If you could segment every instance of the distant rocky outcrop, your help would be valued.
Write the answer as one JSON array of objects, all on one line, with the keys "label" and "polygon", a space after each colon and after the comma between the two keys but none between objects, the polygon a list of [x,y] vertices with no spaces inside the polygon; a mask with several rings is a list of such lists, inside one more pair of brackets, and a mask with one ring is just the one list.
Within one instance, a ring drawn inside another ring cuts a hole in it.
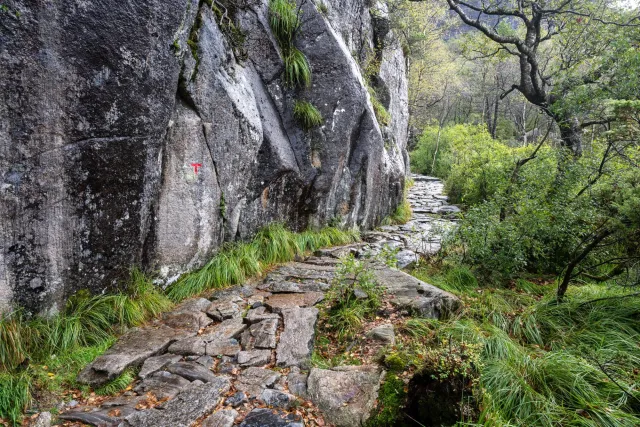
[{"label": "distant rocky outcrop", "polygon": [[[199,0],[44,2],[9,0],[0,22],[0,311],[21,305],[33,313],[58,311],[70,295],[83,288],[97,293],[116,287],[133,264],[158,273],[167,280],[203,264],[224,242],[250,238],[261,226],[278,220],[297,230],[330,223],[371,228],[396,207],[402,197],[407,161],[406,149],[408,114],[405,57],[389,26],[383,6],[372,7],[364,0],[301,1],[302,25],[293,43],[307,56],[314,74],[308,89],[291,89],[282,84],[283,60],[268,23],[268,1],[228,1],[222,4]],[[373,55],[380,64],[376,74],[367,78],[392,118],[383,126],[377,120],[360,65]],[[324,117],[323,125],[304,132],[293,116],[294,99],[310,101]]]}]

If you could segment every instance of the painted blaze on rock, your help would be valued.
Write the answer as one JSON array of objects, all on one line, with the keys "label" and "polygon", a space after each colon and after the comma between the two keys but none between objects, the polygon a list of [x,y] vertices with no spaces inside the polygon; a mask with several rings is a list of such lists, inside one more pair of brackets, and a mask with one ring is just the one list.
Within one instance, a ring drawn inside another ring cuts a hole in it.
[{"label": "painted blaze on rock", "polygon": [[[133,264],[162,273],[167,279],[202,265],[223,242],[249,238],[260,227],[278,220],[297,230],[330,222],[371,227],[392,211],[401,199],[406,165],[407,96],[404,59],[398,43],[392,43],[392,33],[377,34],[365,0],[329,1],[328,20],[309,2],[303,3],[303,25],[294,44],[307,55],[313,70],[313,86],[299,93],[281,85],[282,59],[267,23],[267,0],[238,8],[233,18],[249,36],[244,47],[248,57],[239,60],[207,4],[196,0],[152,0],[125,5],[120,0],[84,1],[81,7],[69,2],[28,2],[20,0],[12,2],[21,19],[4,19],[0,32],[4,51],[0,73],[0,311],[22,305],[32,312],[60,310],[70,295],[83,288],[98,292],[118,287]],[[379,45],[373,40],[384,41],[378,84],[387,88],[384,101],[393,117],[389,126],[381,127],[377,122],[352,51],[365,52]],[[296,97],[314,103],[326,120],[322,126],[304,133],[295,122],[291,111]],[[202,23],[197,31],[197,61],[187,43],[196,22]]]}]

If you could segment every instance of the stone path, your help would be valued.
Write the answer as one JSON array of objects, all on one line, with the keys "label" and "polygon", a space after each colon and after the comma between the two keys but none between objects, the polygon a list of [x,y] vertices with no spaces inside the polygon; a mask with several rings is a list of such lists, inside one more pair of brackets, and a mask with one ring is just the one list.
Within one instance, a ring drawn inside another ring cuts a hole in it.
[{"label": "stone path", "polygon": [[[364,422],[374,408],[379,385],[385,374],[379,366],[345,366],[327,370],[312,367],[310,362],[319,310],[314,306],[322,300],[334,277],[340,258],[349,253],[361,256],[382,251],[384,246],[400,249],[397,255],[401,265],[408,265],[407,258],[430,254],[440,243],[437,226],[451,227],[454,221],[433,214],[449,215],[458,209],[447,204],[439,181],[425,177],[414,177],[416,183],[409,195],[414,211],[414,218],[406,226],[390,226],[365,234],[363,243],[322,250],[303,261],[285,264],[270,272],[261,282],[219,291],[209,297],[187,300],[146,326],[128,331],[114,346],[84,369],[78,376],[79,382],[96,387],[116,378],[129,368],[139,369],[137,381],[122,395],[95,402],[89,401],[61,413],[59,417],[64,420],[98,426],[155,426],[252,427],[320,425],[357,426]],[[459,303],[456,297],[398,270],[373,262],[371,266],[379,285],[386,289],[385,295],[398,310],[436,318],[456,309]],[[368,333],[370,339],[393,344],[393,325],[381,325]],[[323,420],[318,423],[302,416],[298,404],[311,401]]]}]

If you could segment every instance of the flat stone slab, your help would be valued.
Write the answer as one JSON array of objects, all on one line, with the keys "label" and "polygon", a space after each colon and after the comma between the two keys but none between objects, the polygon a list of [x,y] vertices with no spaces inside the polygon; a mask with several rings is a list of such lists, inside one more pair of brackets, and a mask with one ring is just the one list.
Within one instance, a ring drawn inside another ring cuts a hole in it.
[{"label": "flat stone slab", "polygon": [[228,319],[240,316],[241,312],[240,306],[234,302],[229,300],[221,300],[212,302],[206,311],[209,316],[218,321],[222,321]]},{"label": "flat stone slab", "polygon": [[315,280],[308,280],[297,282],[285,280],[274,280],[274,281],[266,283],[259,288],[272,293],[294,293],[315,292],[319,292],[328,290],[330,286],[328,283]]},{"label": "flat stone slab", "polygon": [[395,333],[393,324],[388,323],[386,324],[380,325],[371,329],[367,334],[368,337],[386,344],[395,345]]},{"label": "flat stone slab", "polygon": [[265,304],[268,307],[275,313],[280,313],[284,310],[296,307],[310,307],[323,300],[325,295],[321,292],[305,292],[303,293],[292,293],[274,294],[266,299]]},{"label": "flat stone slab", "polygon": [[180,361],[182,356],[174,354],[168,353],[163,355],[151,357],[145,360],[139,373],[138,374],[138,378],[144,379],[148,376],[156,372],[161,370],[170,364]]},{"label": "flat stone slab", "polygon": [[298,366],[303,367],[307,366],[313,349],[313,344],[315,333],[315,328],[318,317],[318,309],[312,307],[308,308],[295,307],[283,310],[282,313],[284,320],[284,330],[280,337],[280,341],[277,348],[277,365],[286,367],[293,366]]},{"label": "flat stone slab", "polygon": [[241,372],[237,379],[236,383],[234,385],[237,390],[244,392],[250,397],[258,397],[265,388],[270,388],[278,381],[281,376],[281,374],[265,368],[249,367]]},{"label": "flat stone slab", "polygon": [[250,325],[248,329],[243,332],[241,341],[244,350],[250,350],[254,348],[265,349],[271,349],[276,348],[277,341],[276,334],[279,323],[279,318],[267,319],[260,322]]},{"label": "flat stone slab", "polygon": [[364,425],[375,406],[380,384],[385,374],[376,366],[344,366],[329,370],[312,368],[308,380],[308,393],[310,400],[322,410],[326,420],[334,424],[338,427],[348,427]]},{"label": "flat stone slab", "polygon": [[120,419],[115,417],[108,416],[101,412],[92,412],[72,411],[74,412],[63,413],[58,415],[58,418],[65,420],[79,422],[93,426],[106,427],[115,427],[120,423]]},{"label": "flat stone slab", "polygon": [[372,270],[378,284],[386,289],[387,293],[395,297],[389,300],[396,305],[414,311],[424,317],[433,318],[437,319],[451,314],[460,307],[461,302],[456,296],[427,283],[423,282],[408,274],[398,270],[386,268]]},{"label": "flat stone slab", "polygon": [[213,381],[217,378],[213,373],[213,372],[196,362],[178,362],[170,365],[165,369],[167,371],[180,376],[190,381],[194,381],[199,380],[205,383]]},{"label": "flat stone slab", "polygon": [[271,356],[271,350],[251,350],[249,351],[243,351],[239,352],[237,356],[237,360],[239,365],[244,367],[255,366],[261,366],[265,365],[270,362]]},{"label": "flat stone slab", "polygon": [[250,411],[240,425],[240,427],[304,427],[304,424],[299,416],[281,411],[264,408],[257,408]]},{"label": "flat stone slab", "polygon": [[214,350],[207,353],[210,343],[216,342],[218,347],[222,343],[227,342],[231,339],[237,338],[246,328],[242,318],[233,318],[208,327],[202,335],[186,338],[176,342],[169,347],[169,351],[176,354],[187,355],[196,355],[213,354]]},{"label": "flat stone slab", "polygon": [[82,384],[86,384],[94,387],[99,386],[117,377],[130,367],[140,366],[148,358],[163,353],[173,342],[194,335],[195,332],[182,329],[175,329],[162,325],[158,327],[137,328],[128,332],[123,336],[108,350],[83,369],[78,375],[77,381]]},{"label": "flat stone slab", "polygon": [[224,377],[216,377],[215,379],[205,384],[190,387],[181,392],[173,399],[166,402],[161,405],[160,409],[153,408],[135,413],[125,418],[123,427],[189,427],[199,418],[205,415],[216,407],[224,394],[230,389],[230,380]]},{"label": "flat stone slab", "polygon": [[266,307],[261,306],[254,309],[249,310],[245,316],[244,320],[249,323],[257,323],[269,319],[278,319],[281,317],[275,313],[268,312]]},{"label": "flat stone slab", "polygon": [[133,390],[140,394],[151,393],[156,396],[157,399],[172,398],[185,388],[189,386],[192,382],[178,375],[165,371],[158,371],[148,376]]},{"label": "flat stone slab", "polygon": [[185,329],[196,332],[212,323],[214,321],[203,312],[199,311],[195,312],[171,312],[167,313],[162,316],[162,322],[169,327],[179,329]]},{"label": "flat stone slab", "polygon": [[290,407],[296,399],[292,394],[287,393],[280,391],[272,389],[264,389],[260,395],[259,399],[268,406],[280,408],[285,410],[290,408]]},{"label": "flat stone slab", "polygon": [[234,423],[235,419],[238,415],[238,411],[231,409],[222,409],[215,412],[204,420],[201,425],[203,427],[231,427]]}]

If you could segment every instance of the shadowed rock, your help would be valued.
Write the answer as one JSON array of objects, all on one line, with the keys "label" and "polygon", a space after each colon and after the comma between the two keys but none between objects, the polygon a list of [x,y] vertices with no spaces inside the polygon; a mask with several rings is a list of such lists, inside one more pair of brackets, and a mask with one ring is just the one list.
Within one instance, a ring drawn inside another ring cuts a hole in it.
[{"label": "shadowed rock", "polygon": [[313,368],[310,373],[308,380],[308,396],[323,412],[327,420],[339,427],[348,427],[364,425],[373,410],[378,394],[379,385],[385,374],[376,366],[344,366],[329,370]]},{"label": "shadowed rock", "polygon": [[314,308],[303,308],[297,307],[283,310],[282,313],[284,320],[284,330],[280,337],[280,341],[277,348],[277,365],[286,367],[291,366],[299,366],[303,367],[307,365],[313,349],[313,342],[315,334],[315,327],[318,316],[318,309]]}]

